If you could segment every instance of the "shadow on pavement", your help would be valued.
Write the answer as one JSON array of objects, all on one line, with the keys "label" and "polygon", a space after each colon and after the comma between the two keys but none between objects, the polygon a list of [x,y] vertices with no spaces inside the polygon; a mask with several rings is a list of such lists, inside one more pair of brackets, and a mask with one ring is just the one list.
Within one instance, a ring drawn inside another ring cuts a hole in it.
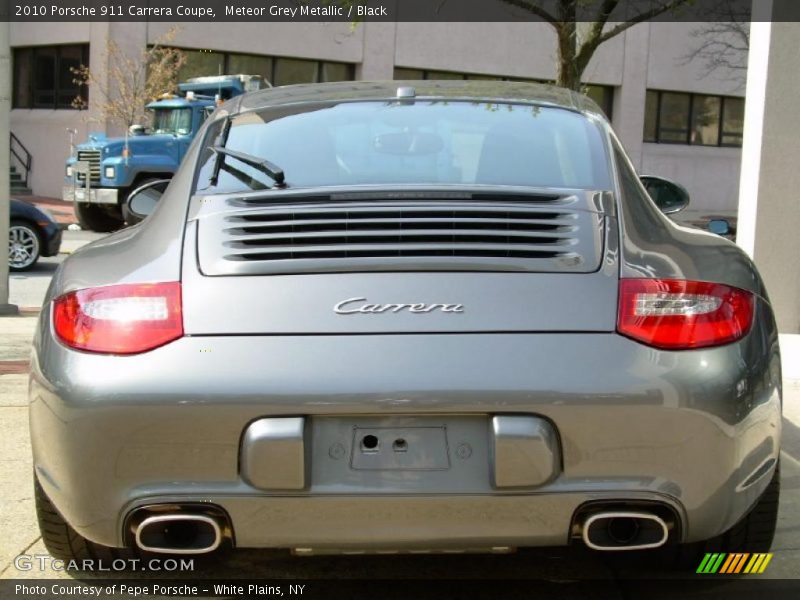
[{"label": "shadow on pavement", "polygon": [[17,279],[39,277],[52,277],[59,265],[59,262],[55,261],[55,257],[49,257],[45,258],[41,258],[30,270],[24,271],[12,271],[8,274],[11,279]]}]

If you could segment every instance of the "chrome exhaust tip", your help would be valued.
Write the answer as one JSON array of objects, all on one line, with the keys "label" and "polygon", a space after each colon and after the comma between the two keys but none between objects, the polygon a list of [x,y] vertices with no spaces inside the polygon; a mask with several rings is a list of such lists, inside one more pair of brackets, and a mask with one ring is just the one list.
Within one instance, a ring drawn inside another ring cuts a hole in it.
[{"label": "chrome exhaust tip", "polygon": [[222,529],[216,519],[202,514],[188,514],[176,513],[151,516],[142,520],[135,529],[135,542],[138,548],[144,551],[165,554],[178,554],[185,555],[210,553],[217,549],[221,544],[223,537]]},{"label": "chrome exhaust tip", "polygon": [[667,523],[660,517],[652,513],[627,511],[597,512],[588,517],[583,524],[582,531],[582,537],[585,544],[594,550],[607,551],[625,551],[650,549],[662,546],[667,542],[669,535],[669,529]]}]

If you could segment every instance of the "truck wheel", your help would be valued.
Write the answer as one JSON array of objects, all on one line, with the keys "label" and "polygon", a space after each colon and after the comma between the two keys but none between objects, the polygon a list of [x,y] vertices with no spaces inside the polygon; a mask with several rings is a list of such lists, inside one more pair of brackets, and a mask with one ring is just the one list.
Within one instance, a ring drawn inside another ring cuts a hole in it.
[{"label": "truck wheel", "polygon": [[110,232],[118,230],[124,225],[124,221],[120,218],[106,212],[103,207],[94,204],[74,202],[74,211],[77,219],[82,229],[97,232]]},{"label": "truck wheel", "polygon": [[130,551],[103,546],[90,541],[79,535],[61,516],[51,502],[42,488],[34,473],[34,483],[35,501],[38,523],[44,544],[51,556],[66,562],[73,561],[79,561],[78,568],[85,568],[81,562],[85,560],[101,561],[107,565],[115,559],[132,557]]}]

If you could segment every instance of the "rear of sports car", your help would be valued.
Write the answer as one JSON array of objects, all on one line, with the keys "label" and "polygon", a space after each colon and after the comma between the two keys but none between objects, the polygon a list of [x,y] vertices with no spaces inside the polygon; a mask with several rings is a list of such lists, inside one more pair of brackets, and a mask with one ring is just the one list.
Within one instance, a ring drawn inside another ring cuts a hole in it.
[{"label": "rear of sports car", "polygon": [[[593,112],[552,102],[428,96],[405,87],[392,97],[361,98],[294,101],[267,107],[252,99],[219,113],[196,143],[154,214],[144,223],[73,256],[55,279],[37,334],[31,384],[31,427],[40,502],[90,544],[177,553],[209,552],[220,546],[293,549],[296,553],[485,551],[582,543],[599,550],[627,550],[701,541],[725,534],[775,499],[780,437],[780,367],[774,320],[756,271],[735,245],[708,234],[680,229],[663,218],[643,191],[605,121]],[[755,547],[769,546],[770,531],[748,540]]]}]

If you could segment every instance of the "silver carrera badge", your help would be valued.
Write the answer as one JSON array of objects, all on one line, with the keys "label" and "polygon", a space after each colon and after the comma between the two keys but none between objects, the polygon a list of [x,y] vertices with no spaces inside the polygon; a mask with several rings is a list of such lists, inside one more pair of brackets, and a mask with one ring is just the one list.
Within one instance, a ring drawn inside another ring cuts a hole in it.
[{"label": "silver carrera badge", "polygon": [[372,314],[390,312],[396,313],[404,311],[420,314],[430,313],[436,311],[447,313],[464,313],[464,308],[462,304],[433,303],[429,304],[423,303],[404,303],[384,304],[368,303],[366,298],[362,297],[356,297],[347,299],[337,303],[333,309],[335,313],[344,315],[353,314]]}]

